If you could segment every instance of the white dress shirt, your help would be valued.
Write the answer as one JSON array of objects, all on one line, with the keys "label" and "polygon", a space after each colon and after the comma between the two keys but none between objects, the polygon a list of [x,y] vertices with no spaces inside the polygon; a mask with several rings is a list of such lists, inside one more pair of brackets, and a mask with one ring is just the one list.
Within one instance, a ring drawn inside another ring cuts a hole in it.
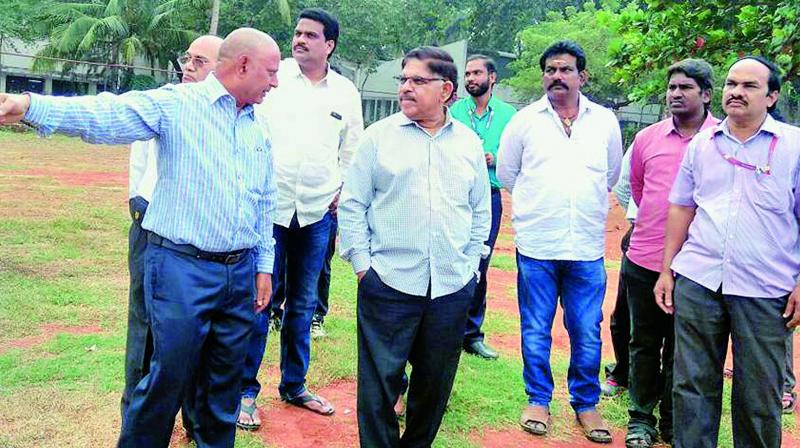
[{"label": "white dress shirt", "polygon": [[144,141],[137,141],[132,143],[130,151],[129,172],[129,198],[133,198],[139,196],[151,203],[156,182],[157,174],[156,163],[158,143],[156,138]]},{"label": "white dress shirt", "polygon": [[359,138],[363,132],[363,121],[360,95],[352,82],[329,68],[326,77],[315,85],[302,73],[295,59],[287,58],[282,61],[278,72],[279,86],[266,96],[263,105],[256,105],[256,115],[269,125],[268,134],[271,138],[278,192],[278,202],[274,223],[288,228],[296,211],[299,226],[303,227],[320,221],[340,189],[343,176],[357,147]]},{"label": "white dress shirt", "polygon": [[425,297],[429,288],[432,299],[459,291],[472,279],[477,277],[480,259],[490,252],[484,243],[488,237],[491,224],[490,187],[482,145],[476,134],[465,125],[448,117],[445,125],[434,137],[400,112],[375,123],[367,130],[344,183],[339,210],[340,248],[342,257],[351,263],[356,273],[372,268],[385,284],[403,293]]},{"label": "white dress shirt", "polygon": [[498,155],[497,174],[499,180],[512,194],[513,224],[517,249],[523,256],[543,260],[592,261],[604,256],[605,226],[608,210],[608,192],[619,176],[622,153],[620,127],[613,112],[589,100],[581,94],[579,101],[579,112],[572,125],[571,136],[567,136],[559,118],[546,96],[526,107],[516,114],[506,128],[502,137]]},{"label": "white dress shirt", "polygon": [[625,218],[631,223],[635,222],[638,211],[636,204],[632,199],[631,195],[630,174],[631,168],[632,144],[625,153],[622,158],[620,175],[618,180],[612,191],[621,207],[626,209],[626,213]]}]

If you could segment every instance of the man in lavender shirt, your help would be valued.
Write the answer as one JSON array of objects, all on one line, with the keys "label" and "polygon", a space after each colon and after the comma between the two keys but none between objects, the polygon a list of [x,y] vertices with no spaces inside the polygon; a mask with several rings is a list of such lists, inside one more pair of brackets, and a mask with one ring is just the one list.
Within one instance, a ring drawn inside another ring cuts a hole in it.
[{"label": "man in lavender shirt", "polygon": [[781,79],[776,65],[760,57],[746,57],[731,65],[724,85],[722,105],[728,116],[720,125],[702,131],[690,142],[671,191],[662,270],[654,289],[657,305],[675,316],[674,409],[674,447],[716,447],[722,403],[723,370],[729,334],[733,342],[734,366],[732,405],[734,447],[781,447],[781,402],[786,335],[800,323],[800,288],[796,287],[800,268],[800,129],[776,121],[767,113],[777,105]]}]

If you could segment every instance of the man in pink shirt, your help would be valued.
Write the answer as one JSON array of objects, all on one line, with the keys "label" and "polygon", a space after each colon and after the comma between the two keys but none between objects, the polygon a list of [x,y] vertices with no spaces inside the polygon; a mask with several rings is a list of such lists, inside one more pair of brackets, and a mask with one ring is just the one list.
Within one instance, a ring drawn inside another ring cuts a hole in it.
[{"label": "man in pink shirt", "polygon": [[630,182],[632,197],[639,209],[628,252],[621,269],[627,286],[631,325],[629,388],[630,396],[628,432],[625,445],[630,448],[649,447],[655,443],[657,433],[654,409],[660,403],[660,421],[658,425],[663,440],[670,444],[672,437],[672,370],[674,341],[672,316],[661,310],[656,304],[653,289],[658,278],[663,257],[665,228],[669,206],[668,197],[688,144],[696,133],[719,122],[709,111],[712,94],[713,75],[711,66],[703,60],[687,59],[668,67],[666,101],[672,116],[648,127],[637,134],[632,145]]}]

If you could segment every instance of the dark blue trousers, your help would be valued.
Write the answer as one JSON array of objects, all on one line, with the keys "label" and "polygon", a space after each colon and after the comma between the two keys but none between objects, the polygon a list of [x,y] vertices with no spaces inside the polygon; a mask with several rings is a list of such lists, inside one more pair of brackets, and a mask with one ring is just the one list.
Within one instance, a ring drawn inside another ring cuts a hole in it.
[{"label": "dark blue trousers", "polygon": [[[290,399],[301,395],[305,390],[305,379],[308,369],[310,357],[310,331],[312,319],[317,306],[318,282],[329,240],[331,220],[331,215],[327,212],[321,221],[300,228],[295,215],[288,228],[274,224],[273,233],[276,242],[275,249],[274,286],[276,291],[283,290],[286,297],[281,335],[281,371],[282,377],[279,391],[282,397]],[[253,333],[248,344],[241,390],[241,397],[256,397],[260,391],[261,386],[256,377],[264,354],[268,332],[268,313],[260,313],[255,320]]]},{"label": "dark blue trousers", "polygon": [[464,342],[465,346],[478,341],[483,341],[485,336],[481,328],[486,312],[487,284],[487,274],[494,246],[498,235],[502,217],[502,198],[500,189],[492,188],[491,193],[492,217],[490,233],[488,238],[485,243],[490,249],[490,253],[486,258],[482,259],[479,266],[480,276],[468,314],[468,318],[465,329]]},{"label": "dark blue trousers", "polygon": [[[459,291],[433,300],[428,296],[413,296],[397,291],[384,283],[376,272],[370,269],[359,283],[357,310],[358,344],[358,374],[357,409],[361,447],[430,447],[437,433],[450,395],[460,357],[466,314],[475,290],[476,280],[472,280]],[[412,367],[409,385],[406,429],[401,439],[399,433],[399,423],[393,407],[403,387],[403,377],[407,361]]]},{"label": "dark blue trousers", "polygon": [[144,287],[146,307],[154,348],[148,371],[133,391],[120,434],[118,447],[167,447],[173,430],[175,416],[187,391],[194,389],[191,431],[198,447],[233,447],[234,441],[242,366],[254,318],[255,277],[256,271],[254,254],[250,251],[235,264],[227,265],[201,259],[148,243],[145,255]]},{"label": "dark blue trousers", "polygon": [[126,343],[125,372],[125,386],[121,400],[121,413],[124,420],[133,390],[148,371],[153,348],[145,306],[144,293],[144,255],[147,244],[147,233],[141,226],[148,205],[147,201],[139,196],[129,199],[129,208],[132,220],[129,232],[129,248],[128,261],[130,280],[128,314],[128,325]]}]

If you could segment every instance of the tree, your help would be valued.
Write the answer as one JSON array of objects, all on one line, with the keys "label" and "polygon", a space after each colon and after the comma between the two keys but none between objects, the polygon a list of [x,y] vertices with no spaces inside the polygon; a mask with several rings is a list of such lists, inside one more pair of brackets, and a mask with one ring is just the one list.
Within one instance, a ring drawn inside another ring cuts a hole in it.
[{"label": "tree", "polygon": [[590,74],[589,81],[582,91],[600,103],[615,109],[630,103],[624,91],[613,80],[613,72],[608,63],[608,48],[616,37],[614,28],[619,16],[618,5],[608,4],[601,9],[596,9],[593,2],[586,2],[581,10],[570,6],[562,13],[550,11],[546,20],[526,28],[519,34],[522,50],[517,60],[510,65],[515,75],[506,82],[522,96],[532,98],[542,95],[541,78],[542,74],[539,64],[539,58],[546,48],[556,41],[564,39],[575,40],[584,50],[587,57],[587,70]]},{"label": "tree", "polygon": [[679,2],[660,0],[646,0],[644,8],[627,8],[621,15],[618,23],[619,41],[610,47],[611,64],[617,67],[616,76],[619,85],[630,91],[631,99],[645,99],[663,90],[662,83],[645,79],[654,71],[663,70],[672,63],[688,57],[703,58],[716,67],[719,75],[737,58],[747,54],[761,54],[774,61],[783,69],[786,81],[796,84],[800,74],[800,3],[796,0],[765,0],[757,2],[736,0],[697,0],[690,2]]},{"label": "tree", "polygon": [[[70,3],[56,0],[40,14],[38,19],[49,32],[49,43],[36,55],[40,57],[34,64],[34,70],[53,70],[55,63],[46,57],[108,62],[112,64],[132,64],[137,56],[142,56],[153,67],[164,67],[199,34],[179,26],[182,0],[92,0],[84,3]],[[121,79],[121,73],[117,73],[117,88]],[[74,68],[71,64],[64,64],[67,70]]]}]

